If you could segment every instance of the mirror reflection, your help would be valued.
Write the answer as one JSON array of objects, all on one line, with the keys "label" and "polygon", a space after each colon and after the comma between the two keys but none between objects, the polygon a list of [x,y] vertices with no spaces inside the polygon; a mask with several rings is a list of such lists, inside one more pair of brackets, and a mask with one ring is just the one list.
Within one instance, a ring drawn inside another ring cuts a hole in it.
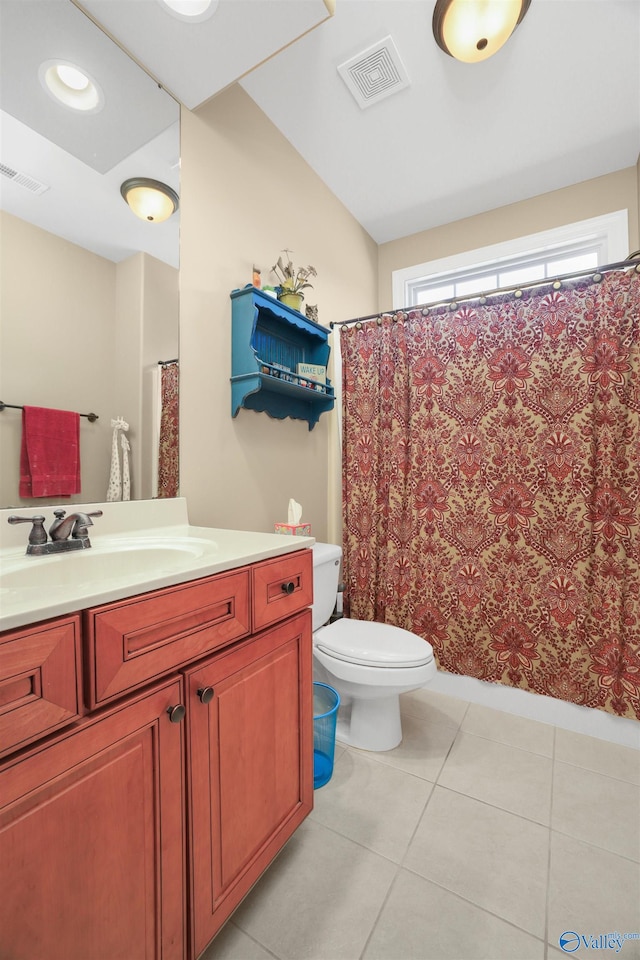
[{"label": "mirror reflection", "polygon": [[[179,196],[179,105],[69,0],[2,0],[0,7],[0,118],[2,178],[0,182],[0,400],[8,406],[0,412],[0,505],[37,508],[39,502],[59,502],[54,495],[43,500],[20,497],[22,405],[98,415],[95,421],[79,416],[80,493],[60,499],[61,503],[113,500],[114,440],[120,474],[128,467],[131,499],[177,494],[177,377],[178,341],[179,209],[162,222],[139,220],[121,196],[121,184],[133,178],[148,178],[162,183]],[[84,108],[56,95],[56,87],[79,92]],[[123,434],[131,447],[125,465],[122,447]],[[45,437],[44,450],[55,448],[55,438]],[[129,427],[115,431],[111,422],[120,420]],[[158,470],[158,449],[166,456]],[[69,72],[79,68],[85,79]]]}]

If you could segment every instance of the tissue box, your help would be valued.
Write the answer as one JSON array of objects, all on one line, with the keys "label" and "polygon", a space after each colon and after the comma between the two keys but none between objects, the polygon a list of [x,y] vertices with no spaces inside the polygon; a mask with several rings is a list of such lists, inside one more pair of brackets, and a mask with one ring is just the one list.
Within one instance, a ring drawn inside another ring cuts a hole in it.
[{"label": "tissue box", "polygon": [[275,533],[296,536],[311,536],[311,523],[305,523],[294,524],[284,523],[275,523],[274,526]]}]

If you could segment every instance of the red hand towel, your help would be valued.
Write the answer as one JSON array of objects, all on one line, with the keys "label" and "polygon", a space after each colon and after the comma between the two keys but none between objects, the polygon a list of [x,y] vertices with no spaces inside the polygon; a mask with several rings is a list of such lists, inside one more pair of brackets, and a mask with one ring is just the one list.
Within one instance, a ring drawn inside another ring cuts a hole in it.
[{"label": "red hand towel", "polygon": [[24,406],[22,416],[23,424],[20,466],[20,480],[19,493],[21,497],[40,497],[67,496],[81,492],[79,445],[79,414],[68,411]]}]

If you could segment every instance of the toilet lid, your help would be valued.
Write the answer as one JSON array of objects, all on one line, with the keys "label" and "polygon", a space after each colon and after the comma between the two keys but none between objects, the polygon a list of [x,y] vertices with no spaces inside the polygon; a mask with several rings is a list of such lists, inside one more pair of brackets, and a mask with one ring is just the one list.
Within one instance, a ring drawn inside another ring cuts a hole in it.
[{"label": "toilet lid", "polygon": [[314,640],[317,649],[334,658],[364,665],[396,668],[422,666],[433,660],[433,648],[429,643],[417,635],[396,626],[374,622],[342,618],[322,628],[316,634]]}]

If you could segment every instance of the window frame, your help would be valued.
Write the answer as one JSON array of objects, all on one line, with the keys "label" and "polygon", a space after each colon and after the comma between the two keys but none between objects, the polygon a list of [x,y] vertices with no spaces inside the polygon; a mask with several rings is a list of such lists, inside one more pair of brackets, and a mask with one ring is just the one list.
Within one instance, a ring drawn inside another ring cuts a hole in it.
[{"label": "window frame", "polygon": [[[427,302],[439,302],[421,300],[414,304],[412,291],[425,281],[445,283],[470,279],[477,273],[499,267],[522,266],[549,260],[563,254],[577,255],[582,251],[597,249],[598,267],[624,260],[629,250],[628,225],[628,210],[622,209],[608,214],[575,222],[545,231],[520,237],[507,241],[461,252],[451,256],[392,271],[392,301],[394,310]],[[460,299],[470,298],[479,294],[460,295]],[[486,292],[496,289],[493,283]]]}]

